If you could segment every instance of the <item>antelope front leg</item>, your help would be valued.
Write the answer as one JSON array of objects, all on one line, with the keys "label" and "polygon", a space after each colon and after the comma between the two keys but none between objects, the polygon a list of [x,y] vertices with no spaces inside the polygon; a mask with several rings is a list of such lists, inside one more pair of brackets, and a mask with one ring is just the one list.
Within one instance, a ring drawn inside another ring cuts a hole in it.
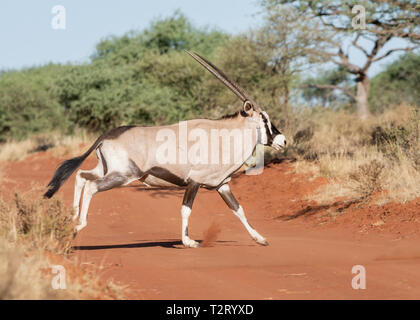
[{"label": "antelope front leg", "polygon": [[187,187],[186,191],[184,195],[182,209],[181,208],[182,222],[182,241],[185,247],[190,247],[195,248],[199,247],[199,243],[189,238],[188,233],[188,220],[191,213],[192,206],[199,187],[198,183],[190,182]]},{"label": "antelope front leg", "polygon": [[250,226],[247,220],[243,208],[239,204],[229,188],[228,184],[225,184],[218,188],[218,192],[229,207],[233,212],[239,219],[245,227],[250,235],[257,243],[262,245],[267,246],[268,244],[267,240],[263,237],[254,229]]}]

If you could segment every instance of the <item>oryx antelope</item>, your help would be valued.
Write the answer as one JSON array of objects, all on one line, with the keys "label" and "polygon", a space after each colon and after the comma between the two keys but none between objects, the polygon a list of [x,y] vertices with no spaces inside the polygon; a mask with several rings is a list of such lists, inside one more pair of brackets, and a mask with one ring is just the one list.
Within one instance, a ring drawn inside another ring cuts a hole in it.
[{"label": "oryx antelope", "polygon": [[[87,224],[88,209],[92,196],[99,192],[126,185],[138,179],[148,186],[161,187],[186,187],[181,209],[182,223],[182,241],[185,247],[198,247],[199,243],[188,237],[188,221],[196,194],[200,187],[217,190],[227,205],[240,220],[254,240],[259,244],[268,245],[266,239],[250,226],[240,205],[230,190],[228,183],[232,174],[250,157],[258,144],[267,145],[278,150],[286,146],[286,139],[271,122],[266,112],[262,111],[257,105],[242,89],[215,66],[200,55],[186,51],[198,62],[238,96],[243,101],[243,108],[235,114],[217,120],[199,119],[184,121],[174,125],[153,127],[124,126],[113,129],[98,138],[85,154],[63,162],[58,168],[49,184],[45,197],[51,198],[60,187],[95,149],[98,160],[97,166],[91,170],[78,170],[74,190],[74,221],[80,215],[76,232],[84,228]],[[247,132],[247,135],[238,140],[241,145],[240,153],[230,147],[231,132]],[[206,154],[216,161],[188,161],[189,155],[199,152],[199,160]],[[219,132],[228,132],[228,138],[220,142]],[[218,138],[210,142],[211,146],[204,140],[210,136]],[[79,207],[83,188],[84,188],[82,206],[79,213]],[[204,139],[201,144],[197,148],[197,138]],[[167,137],[166,142],[162,144],[162,137]],[[190,138],[193,131],[195,140]],[[183,136],[187,135],[189,139],[185,140]],[[230,145],[226,148],[226,140]],[[173,158],[171,153],[177,153]],[[210,153],[206,148],[211,149]]]}]

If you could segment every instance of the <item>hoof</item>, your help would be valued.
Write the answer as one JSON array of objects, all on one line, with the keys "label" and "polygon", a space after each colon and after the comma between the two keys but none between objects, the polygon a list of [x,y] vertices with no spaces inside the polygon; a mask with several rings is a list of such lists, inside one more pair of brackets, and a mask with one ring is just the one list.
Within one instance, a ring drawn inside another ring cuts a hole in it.
[{"label": "hoof", "polygon": [[79,232],[86,227],[86,224],[82,225],[84,224],[80,225],[78,225],[75,227],[75,231],[76,233]]},{"label": "hoof", "polygon": [[254,239],[258,244],[264,246],[268,246],[269,244],[267,240],[265,239]]},{"label": "hoof", "polygon": [[189,248],[198,248],[200,247],[200,243],[193,240],[190,240],[183,242],[184,247]]}]

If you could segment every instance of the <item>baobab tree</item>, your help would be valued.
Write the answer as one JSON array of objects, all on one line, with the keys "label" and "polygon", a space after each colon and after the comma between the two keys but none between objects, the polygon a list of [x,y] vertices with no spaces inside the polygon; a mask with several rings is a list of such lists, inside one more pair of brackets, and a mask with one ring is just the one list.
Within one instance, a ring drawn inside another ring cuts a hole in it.
[{"label": "baobab tree", "polygon": [[[326,40],[330,45],[327,50],[319,50],[318,54],[326,60],[334,63],[352,75],[356,88],[355,94],[348,88],[337,85],[322,85],[310,84],[310,86],[328,90],[341,90],[355,102],[359,116],[364,119],[370,115],[368,100],[370,87],[369,82],[368,72],[373,64],[399,51],[410,51],[420,47],[420,5],[417,0],[390,0],[386,1],[348,0],[335,0],[331,1],[311,0],[264,0],[263,5],[268,7],[273,6],[293,6],[304,16],[320,21],[326,30],[334,32],[333,42],[330,36]],[[359,50],[365,57],[363,65],[356,64],[349,56],[349,51],[353,48]],[[401,47],[389,46],[390,41],[397,38],[406,40]]]}]

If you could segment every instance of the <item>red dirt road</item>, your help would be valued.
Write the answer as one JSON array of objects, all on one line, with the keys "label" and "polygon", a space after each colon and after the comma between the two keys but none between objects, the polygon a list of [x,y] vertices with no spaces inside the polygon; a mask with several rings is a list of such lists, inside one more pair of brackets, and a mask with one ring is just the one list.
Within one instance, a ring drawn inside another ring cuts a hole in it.
[{"label": "red dirt road", "polygon": [[[340,203],[327,207],[305,202],[301,198],[326,181],[322,179],[311,181],[306,177],[293,174],[290,165],[283,163],[266,168],[261,176],[239,176],[231,184],[232,190],[244,209],[249,221],[271,244],[267,247],[259,246],[251,240],[244,228],[215,191],[200,190],[193,207],[189,229],[191,238],[204,241],[207,246],[197,249],[184,249],[180,241],[181,222],[180,211],[183,194],[182,190],[146,190],[138,184],[94,195],[91,203],[87,227],[75,238],[72,258],[82,263],[94,263],[103,267],[101,273],[104,280],[111,278],[129,288],[128,298],[145,299],[420,299],[420,198],[405,205],[388,204],[384,207],[356,204],[344,209]],[[28,190],[33,185],[46,185],[60,161],[40,153],[22,162],[1,164],[6,180],[2,192]],[[356,265],[363,265],[366,271],[366,290],[352,289],[352,268]],[[74,176],[59,191],[68,205],[72,204]],[[97,160],[90,158],[82,167],[91,169]]]}]

